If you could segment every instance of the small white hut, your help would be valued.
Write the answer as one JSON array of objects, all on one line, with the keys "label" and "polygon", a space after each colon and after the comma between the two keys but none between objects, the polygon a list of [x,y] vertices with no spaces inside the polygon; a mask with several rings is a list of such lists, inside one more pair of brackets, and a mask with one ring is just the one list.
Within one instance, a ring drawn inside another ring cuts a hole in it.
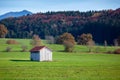
[{"label": "small white hut", "polygon": [[35,47],[30,50],[31,54],[30,55],[30,59],[33,61],[52,61],[52,51],[48,48],[44,46],[37,46]]}]

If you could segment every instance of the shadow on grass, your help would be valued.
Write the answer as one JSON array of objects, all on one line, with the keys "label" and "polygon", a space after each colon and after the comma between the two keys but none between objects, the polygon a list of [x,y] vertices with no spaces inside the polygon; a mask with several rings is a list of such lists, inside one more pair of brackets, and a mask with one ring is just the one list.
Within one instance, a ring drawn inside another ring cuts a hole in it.
[{"label": "shadow on grass", "polygon": [[64,50],[60,50],[56,52],[58,52],[69,53],[80,53],[76,51],[68,52]]},{"label": "shadow on grass", "polygon": [[66,52],[63,50],[59,50],[56,52]]},{"label": "shadow on grass", "polygon": [[32,62],[34,61],[28,60],[11,60],[9,61],[20,62]]},{"label": "shadow on grass", "polygon": [[60,60],[58,61],[59,60],[47,61],[37,61],[25,60],[15,60],[11,59],[10,61],[17,62],[62,62]]}]

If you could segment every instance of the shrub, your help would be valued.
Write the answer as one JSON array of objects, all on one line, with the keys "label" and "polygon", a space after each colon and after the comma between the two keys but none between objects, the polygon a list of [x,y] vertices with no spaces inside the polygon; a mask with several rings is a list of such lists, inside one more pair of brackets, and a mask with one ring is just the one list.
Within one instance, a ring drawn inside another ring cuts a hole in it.
[{"label": "shrub", "polygon": [[114,52],[114,54],[120,54],[120,47],[118,50],[117,48]]},{"label": "shrub", "polygon": [[22,50],[22,52],[26,52],[27,51],[27,47],[28,46],[25,45],[21,46]]},{"label": "shrub", "polygon": [[98,46],[95,47],[95,52],[98,53],[100,52],[101,48]]},{"label": "shrub", "polygon": [[7,39],[6,44],[18,44],[18,42],[14,40],[8,40]]},{"label": "shrub", "polygon": [[108,51],[107,54],[113,54],[115,52],[111,51]]},{"label": "shrub", "polygon": [[7,46],[5,51],[7,52],[10,52],[12,48],[8,46],[8,48]]}]

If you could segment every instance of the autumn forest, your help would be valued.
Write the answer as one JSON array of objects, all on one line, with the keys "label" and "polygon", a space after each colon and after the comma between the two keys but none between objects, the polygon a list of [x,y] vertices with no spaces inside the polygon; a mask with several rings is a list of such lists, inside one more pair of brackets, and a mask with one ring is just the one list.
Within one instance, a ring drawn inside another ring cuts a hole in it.
[{"label": "autumn forest", "polygon": [[8,38],[30,38],[35,34],[39,35],[40,37],[40,38],[44,39],[46,35],[47,36],[52,36],[56,38],[60,35],[66,32],[71,33],[75,38],[77,41],[78,36],[84,33],[88,33],[92,34],[93,38],[94,41],[99,44],[103,44],[105,40],[111,45],[114,41],[116,39],[120,36],[120,8],[119,8],[115,10],[111,10],[93,11],[82,12],[76,11],[68,11],[52,12],[40,13],[24,16],[16,18],[14,17],[7,18],[0,21],[0,24],[4,24],[7,28],[8,30],[8,34],[5,36]]}]

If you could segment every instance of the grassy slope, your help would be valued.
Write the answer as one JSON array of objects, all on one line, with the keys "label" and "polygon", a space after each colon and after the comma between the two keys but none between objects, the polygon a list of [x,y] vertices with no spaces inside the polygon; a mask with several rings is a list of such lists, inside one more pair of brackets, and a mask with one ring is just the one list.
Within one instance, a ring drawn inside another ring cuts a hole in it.
[{"label": "grassy slope", "polygon": [[[97,54],[89,54],[85,52],[87,52],[87,48],[84,46],[76,46],[75,49],[76,52],[70,53],[60,52],[64,49],[63,46],[59,45],[54,45],[44,44],[50,47],[53,51],[53,62],[38,62],[30,61],[29,58],[29,52],[20,52],[21,48],[20,49],[21,45],[8,45],[14,48],[12,50],[16,52],[1,52],[6,49],[7,44],[5,44],[5,39],[1,39],[0,42],[0,80],[13,80],[17,79],[24,80],[35,80],[39,79],[40,80],[120,80],[120,55],[108,54],[101,54],[103,53]],[[29,44],[29,40],[27,40],[17,39],[17,41],[21,42],[22,46],[24,44],[29,46],[29,50],[31,47]],[[101,52],[104,52],[104,48],[102,46],[101,48]],[[111,50],[113,49],[112,47],[108,47],[107,50]]]}]

